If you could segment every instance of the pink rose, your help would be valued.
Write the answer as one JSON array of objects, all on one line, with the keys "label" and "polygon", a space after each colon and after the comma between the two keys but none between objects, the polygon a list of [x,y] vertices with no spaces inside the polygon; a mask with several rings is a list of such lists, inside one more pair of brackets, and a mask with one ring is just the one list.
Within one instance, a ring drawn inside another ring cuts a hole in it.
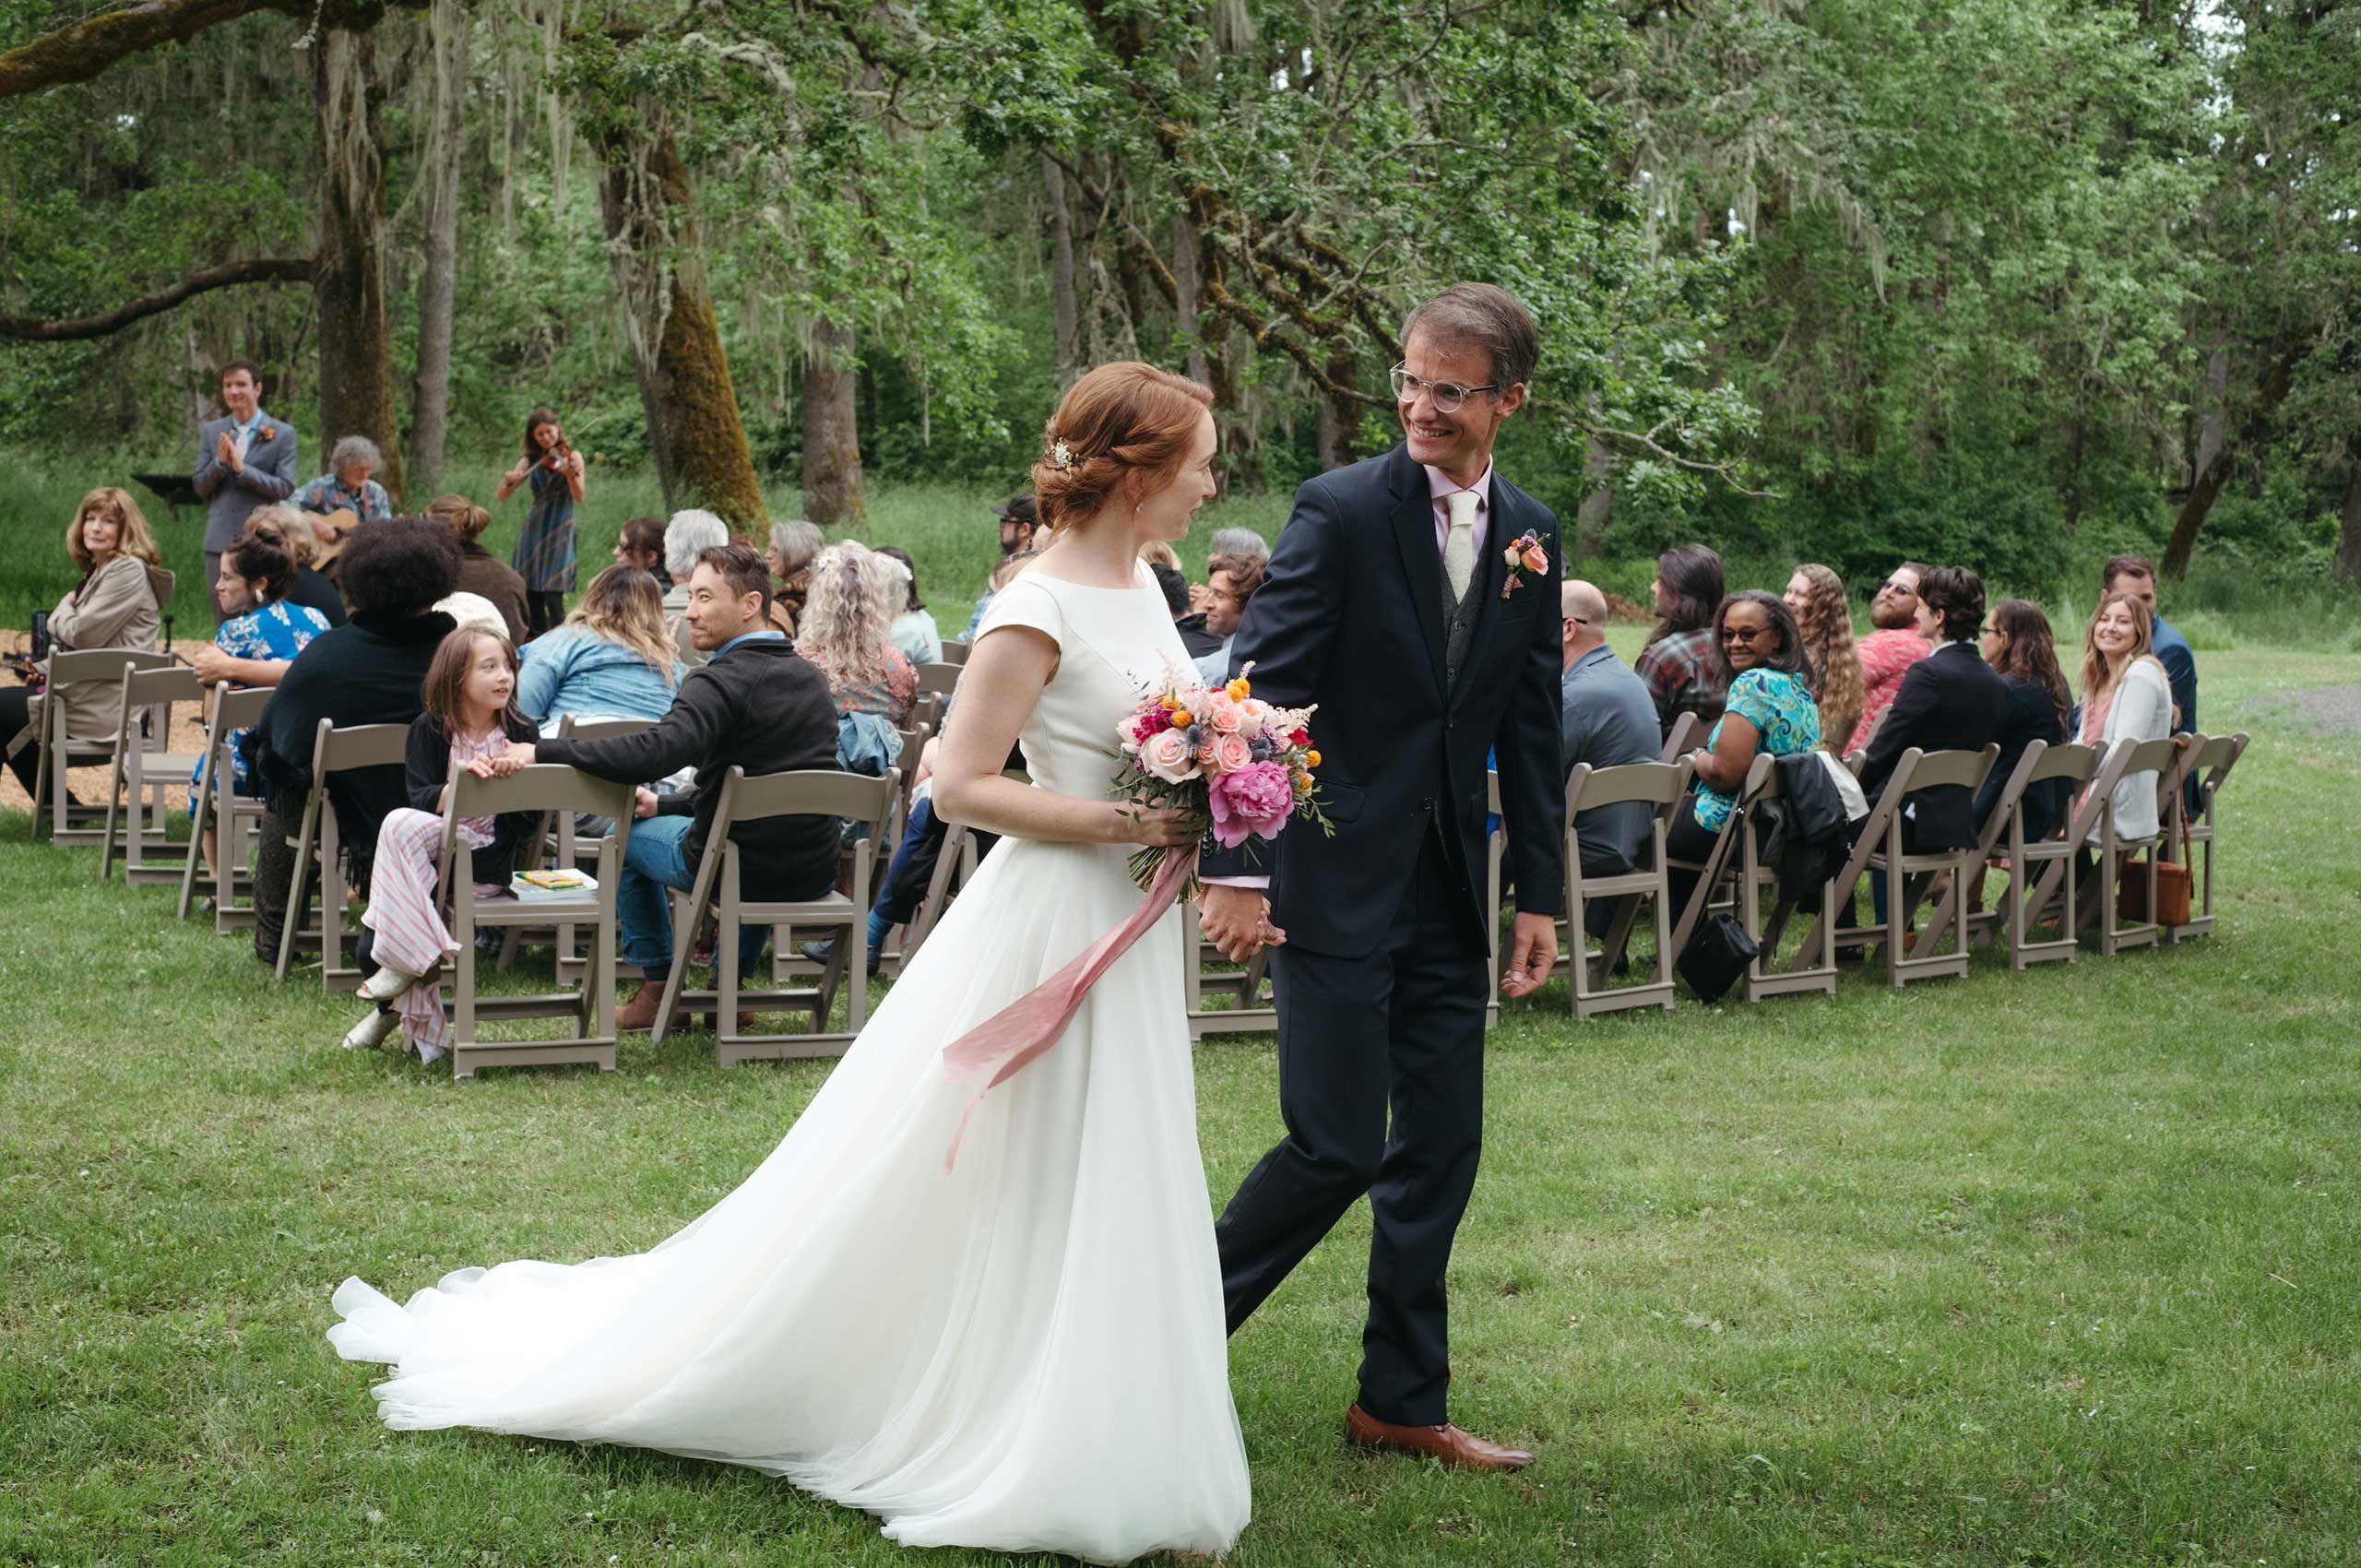
[{"label": "pink rose", "polygon": [[1235,772],[1220,774],[1212,780],[1208,793],[1214,835],[1225,847],[1234,848],[1251,836],[1275,839],[1295,806],[1292,783],[1285,768],[1273,762],[1253,763]]},{"label": "pink rose", "polygon": [[1213,766],[1221,773],[1234,773],[1249,766],[1253,760],[1249,740],[1242,733],[1217,733],[1211,746]]},{"label": "pink rose", "polygon": [[1239,704],[1225,694],[1216,693],[1209,697],[1210,707],[1207,721],[1216,732],[1221,734],[1238,734],[1244,724],[1244,718]]},{"label": "pink rose", "polygon": [[1169,728],[1146,739],[1140,748],[1140,764],[1145,770],[1169,782],[1182,782],[1195,776],[1196,767],[1184,732]]},{"label": "pink rose", "polygon": [[1535,573],[1546,572],[1548,564],[1547,553],[1536,544],[1527,548],[1524,553],[1523,563],[1526,570]]}]

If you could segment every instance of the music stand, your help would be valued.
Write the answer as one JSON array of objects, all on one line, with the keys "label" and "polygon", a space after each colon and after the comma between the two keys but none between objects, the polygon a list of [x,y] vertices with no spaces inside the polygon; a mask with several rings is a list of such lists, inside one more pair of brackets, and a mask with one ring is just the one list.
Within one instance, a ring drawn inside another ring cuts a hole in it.
[{"label": "music stand", "polygon": [[165,505],[175,513],[183,506],[202,506],[205,503],[196,491],[191,473],[183,471],[172,473],[135,472],[131,477],[157,496]]}]

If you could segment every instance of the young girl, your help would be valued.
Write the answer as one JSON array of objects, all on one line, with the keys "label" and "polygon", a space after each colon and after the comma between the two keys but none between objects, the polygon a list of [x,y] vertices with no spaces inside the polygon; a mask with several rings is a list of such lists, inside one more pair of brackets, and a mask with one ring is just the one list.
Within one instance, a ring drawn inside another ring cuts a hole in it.
[{"label": "young girl", "polygon": [[538,636],[564,620],[565,598],[575,587],[575,537],[573,520],[575,507],[584,497],[584,461],[566,442],[554,411],[538,407],[527,418],[523,457],[502,479],[495,500],[504,501],[529,479],[533,501],[512,561],[526,587],[530,636]]},{"label": "young girl", "polygon": [[[538,741],[538,729],[513,706],[519,659],[505,636],[476,625],[449,632],[438,648],[422,687],[423,711],[410,727],[405,764],[410,806],[391,812],[381,827],[363,927],[374,933],[373,957],[379,968],[359,990],[374,1006],[343,1039],[349,1050],[374,1046],[399,1026],[427,1062],[441,1056],[450,1042],[438,984],[426,979],[457,948],[440,915],[435,897],[444,819],[453,764],[486,778],[502,771],[492,764],[513,742]],[[519,813],[460,820],[457,841],[472,853],[470,872],[479,895],[505,890],[516,854],[539,814]]]}]

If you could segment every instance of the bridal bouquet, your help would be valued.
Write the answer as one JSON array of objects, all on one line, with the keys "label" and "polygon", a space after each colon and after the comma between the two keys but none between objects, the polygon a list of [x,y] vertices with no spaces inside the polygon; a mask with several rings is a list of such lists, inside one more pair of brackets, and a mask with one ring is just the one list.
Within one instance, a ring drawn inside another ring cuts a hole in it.
[{"label": "bridal bouquet", "polygon": [[[1124,761],[1114,780],[1118,795],[1143,808],[1182,808],[1208,820],[1213,837],[1228,849],[1252,838],[1275,839],[1290,817],[1300,814],[1331,830],[1318,802],[1314,771],[1322,760],[1307,727],[1313,709],[1277,708],[1252,695],[1249,668],[1224,685],[1208,686],[1191,670],[1169,670],[1164,679],[1117,728]],[[1150,848],[1133,856],[1130,866],[1136,882],[1148,887],[1165,856],[1164,849]]]}]

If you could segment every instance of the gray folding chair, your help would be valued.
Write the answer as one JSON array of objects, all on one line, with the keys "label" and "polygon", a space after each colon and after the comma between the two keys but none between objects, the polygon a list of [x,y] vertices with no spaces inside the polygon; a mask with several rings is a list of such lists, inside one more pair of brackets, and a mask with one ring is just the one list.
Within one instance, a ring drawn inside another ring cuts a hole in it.
[{"label": "gray folding chair", "polygon": [[[2088,745],[2047,745],[2025,778],[2025,789],[2051,780],[2066,780],[2074,791],[2074,802],[2061,829],[2047,840],[2032,840],[2025,837],[2023,790],[2007,819],[2005,843],[2009,878],[2001,907],[1999,927],[2007,945],[2011,970],[2021,972],[2034,963],[2051,961],[2073,962],[2078,954],[2072,918],[2077,899],[2077,858],[2096,821],[2102,800],[2111,792],[2128,752],[2120,746],[2109,756]],[[2052,941],[2035,933],[2053,899],[2058,899],[2059,936]]]},{"label": "gray folding chair", "polygon": [[[2156,865],[2161,854],[2171,807],[2164,796],[2179,791],[2181,747],[2175,739],[2168,737],[2139,742],[2118,742],[2118,749],[2129,748],[2122,766],[2117,770],[2118,781],[2153,771],[2158,793],[2158,831],[2133,838],[2121,834],[2110,788],[2099,801],[2096,874],[2082,889],[2076,926],[2096,923],[2100,954],[2111,958],[2130,947],[2157,944],[2164,930],[2156,919]],[[2123,920],[2118,896],[2120,873],[2138,878],[2144,884],[2144,919]],[[2129,858],[2143,849],[2148,852],[2135,862]]]},{"label": "gray folding chair", "polygon": [[[1856,929],[1863,934],[1883,934],[1888,983],[1897,990],[1918,980],[1965,977],[1971,954],[1964,930],[1953,930],[1952,951],[1942,953],[1932,939],[1913,940],[1910,928],[1917,906],[1937,873],[1949,873],[1955,889],[1964,885],[1976,862],[1973,847],[1917,853],[1906,849],[1906,799],[1887,817],[1884,832],[1866,865],[1869,875],[1883,877],[1887,895],[1885,921]],[[1888,790],[1900,786],[1905,795],[1931,787],[1954,786],[1975,793],[1999,754],[1995,742],[1976,752],[1952,750],[1925,753],[1906,749]]]},{"label": "gray folding chair", "polygon": [[[230,738],[237,731],[258,723],[274,690],[269,687],[235,688],[225,681],[215,685],[203,754],[207,759],[203,781],[192,787],[190,839],[195,846],[210,826],[218,838],[213,864],[208,869],[214,886],[215,921],[218,934],[251,926],[255,919],[250,899],[252,876],[247,865],[249,843],[265,810],[261,798],[237,794]],[[192,908],[201,856],[194,852],[184,861],[177,917],[185,921]]]},{"label": "gray folding chair", "polygon": [[[518,860],[520,871],[552,865],[581,869],[599,856],[603,839],[580,833],[577,815],[604,816],[603,813],[578,814],[558,812],[537,849]],[[575,953],[575,927],[570,921],[553,921],[541,927],[519,921],[504,933],[497,968],[505,973],[513,965],[523,942],[546,940],[553,945],[556,972],[562,980],[578,977],[585,960]],[[568,713],[560,719],[556,735],[568,740],[606,740],[637,734],[653,726],[654,720],[635,718],[581,719]],[[617,966],[620,976],[636,976],[636,966]]]},{"label": "gray folding chair", "polygon": [[922,699],[931,697],[947,701],[954,691],[963,669],[963,664],[946,661],[921,663],[915,668],[918,696]]},{"label": "gray folding chair", "polygon": [[349,893],[337,814],[327,796],[328,778],[338,772],[404,765],[409,726],[403,724],[378,724],[338,729],[325,717],[316,727],[309,791],[297,834],[287,841],[295,853],[275,975],[282,982],[287,976],[298,939],[314,936],[303,919],[309,872],[316,860],[320,880],[320,919],[315,932],[322,957],[322,987],[330,995],[355,990],[363,979],[358,968],[344,961],[345,919]]},{"label": "gray folding chair", "polygon": [[1877,735],[1892,710],[1890,702],[1888,707],[1880,710],[1863,737],[1861,745],[1845,753],[1842,759],[1850,771],[1858,777],[1869,749],[1875,742]]},{"label": "gray folding chair", "polygon": [[[2216,799],[2219,789],[2250,742],[2246,731],[2225,736],[2198,737],[2182,760],[2183,777],[2195,782],[2195,789],[2176,790],[2170,804],[2175,819],[2167,833],[2168,843],[2177,847],[2189,867],[2192,879],[2192,915],[2188,924],[2167,930],[2167,941],[2174,942],[2211,934],[2214,921],[2214,852],[2216,837]],[[2192,793],[2197,803],[2194,813],[2188,808]]]},{"label": "gray folding chair", "polygon": [[[673,897],[674,952],[652,1036],[659,1044],[679,1005],[718,1009],[717,1059],[724,1067],[749,1060],[837,1055],[857,1038],[867,1015],[866,919],[871,900],[872,851],[899,786],[898,769],[878,778],[824,769],[749,777],[733,766],[726,779],[691,892]],[[854,826],[850,893],[828,890],[806,901],[749,900],[742,888],[740,849],[728,835],[735,823],[791,815],[818,815],[843,818]],[[737,936],[745,924],[769,925],[788,932],[813,928],[836,933],[830,961],[813,986],[742,990]],[[718,921],[715,953],[719,982],[714,990],[684,990],[684,978],[694,936],[709,912]],[[812,1028],[790,1034],[747,1034],[738,1025],[741,1007],[759,1011],[810,1010]],[[837,988],[848,980],[848,1027],[839,1032],[826,1029]]]},{"label": "gray folding chair", "polygon": [[968,641],[955,639],[946,639],[942,642],[943,663],[957,666],[964,665],[967,660],[972,646]]},{"label": "gray folding chair", "polygon": [[205,689],[193,669],[177,665],[148,671],[123,671],[118,725],[113,743],[100,879],[108,880],[119,853],[125,861],[126,884],[168,882],[179,878],[181,867],[155,862],[196,857],[196,842],[178,843],[169,838],[170,790],[186,787],[200,754],[172,754],[168,749],[174,707],[202,704]]},{"label": "gray folding chair", "polygon": [[1703,742],[1701,731],[1704,729],[1695,712],[1682,710],[1678,714],[1659,753],[1659,763],[1674,764]]},{"label": "gray folding chair", "polygon": [[46,662],[46,691],[32,700],[30,721],[6,748],[11,758],[28,745],[40,745],[30,824],[32,837],[39,839],[43,815],[49,815],[52,842],[72,844],[98,843],[103,830],[96,824],[106,809],[98,802],[76,802],[71,796],[66,772],[72,766],[111,764],[115,736],[73,737],[66,734],[67,716],[62,696],[77,688],[95,684],[118,685],[125,670],[142,671],[170,668],[176,662],[169,656],[148,649],[113,647],[54,652]]},{"label": "gray folding chair", "polygon": [[1994,799],[1978,830],[1978,842],[1969,852],[1972,872],[1966,879],[1953,878],[1950,888],[1937,903],[1916,938],[1918,945],[1933,952],[1955,918],[1963,922],[1963,939],[1970,944],[1997,926],[1997,918],[1969,905],[1970,897],[1976,897],[1984,868],[1991,860],[2011,816],[2021,810],[2024,793],[2040,769],[2042,758],[2050,748],[2048,742],[2036,739],[2029,742]]},{"label": "gray folding chair", "polygon": [[[588,1063],[611,1072],[615,1065],[614,984],[618,889],[631,823],[634,786],[596,778],[571,766],[536,764],[502,778],[485,778],[454,766],[440,849],[438,889],[451,910],[450,931],[457,950],[452,961],[453,1076],[463,1080],[483,1067]],[[526,901],[506,896],[479,899],[457,831],[461,818],[522,812],[544,814],[528,844],[546,830],[548,813],[567,820],[582,813],[613,819],[612,834],[595,841],[596,892],[564,897]],[[481,996],[477,993],[477,930],[559,925],[592,927],[591,951],[579,983],[549,992]],[[558,1039],[484,1040],[479,1035],[480,1021],[571,1016],[579,1032]]]},{"label": "gray folding chair", "polygon": [[[1767,920],[1761,911],[1763,890],[1779,888],[1782,880],[1779,869],[1763,864],[1756,816],[1766,804],[1784,800],[1784,776],[1774,761],[1771,767],[1750,778],[1750,790],[1738,801],[1738,812],[1745,819],[1738,832],[1738,904],[1740,925],[1757,944],[1757,955],[1750,960],[1742,981],[1745,999],[1750,1003],[1774,995],[1818,992],[1833,995],[1837,988],[1833,949],[1819,962],[1781,970],[1774,968],[1774,957],[1796,905],[1783,896],[1774,897]],[[1820,906],[1814,919],[1832,926],[1837,916],[1837,889],[1833,880],[1820,884]]]},{"label": "gray folding chair", "polygon": [[[1564,962],[1570,977],[1570,1010],[1576,1020],[1631,1007],[1655,1006],[1669,1012],[1675,1005],[1674,963],[1678,951],[1672,937],[1665,845],[1668,814],[1682,799],[1691,778],[1691,764],[1685,759],[1676,763],[1641,763],[1594,770],[1588,764],[1578,764],[1570,774],[1566,789],[1565,907],[1567,922]],[[1650,837],[1643,849],[1644,863],[1625,873],[1589,877],[1583,870],[1578,813],[1620,803],[1643,803],[1651,807]],[[1643,982],[1618,987],[1607,983],[1623,944],[1613,941],[1596,959],[1590,955],[1585,909],[1595,898],[1618,900],[1617,919],[1627,928],[1640,900],[1644,897],[1653,907],[1656,949],[1652,978]],[[1694,715],[1683,713],[1676,729],[1695,729]]]},{"label": "gray folding chair", "polygon": [[[1221,956],[1204,938],[1194,905],[1184,906],[1182,932],[1185,1010],[1192,1042],[1216,1034],[1272,1031],[1276,1028],[1275,1002],[1269,983],[1267,950],[1258,950],[1244,966],[1206,971],[1206,964]],[[1228,1005],[1212,1008],[1206,1005],[1207,995],[1228,998]]]}]

